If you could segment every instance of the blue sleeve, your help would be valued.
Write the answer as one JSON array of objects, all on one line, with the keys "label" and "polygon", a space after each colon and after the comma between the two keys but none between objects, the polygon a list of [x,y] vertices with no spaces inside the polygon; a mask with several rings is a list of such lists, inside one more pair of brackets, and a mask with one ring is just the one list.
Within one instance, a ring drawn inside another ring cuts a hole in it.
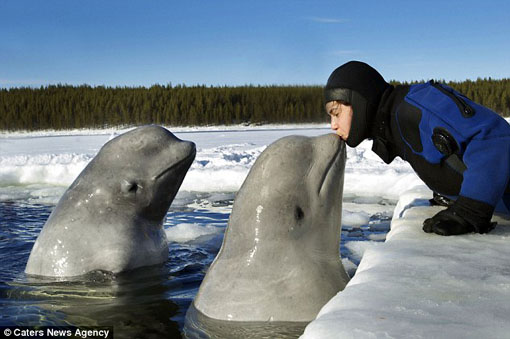
[{"label": "blue sleeve", "polygon": [[495,137],[497,138],[481,139],[475,138],[468,143],[463,156],[463,160],[467,168],[463,175],[463,180],[461,188],[460,195],[466,197],[484,202],[494,207],[502,197],[505,190],[508,184],[510,169],[510,137]]},{"label": "blue sleeve", "polygon": [[493,111],[470,100],[459,93],[454,92],[475,111],[474,115],[469,117],[463,116],[454,102],[440,91],[429,84],[419,84],[412,87],[405,99],[421,110],[422,118],[419,125],[421,142],[423,143],[423,151],[418,153],[430,163],[439,163],[445,157],[435,147],[431,141],[431,137],[435,128],[440,127],[444,128],[450,132],[458,143],[460,156],[467,168],[463,174],[463,179],[459,195],[484,202],[494,207],[502,197],[509,182],[510,172],[510,126],[507,121]]}]

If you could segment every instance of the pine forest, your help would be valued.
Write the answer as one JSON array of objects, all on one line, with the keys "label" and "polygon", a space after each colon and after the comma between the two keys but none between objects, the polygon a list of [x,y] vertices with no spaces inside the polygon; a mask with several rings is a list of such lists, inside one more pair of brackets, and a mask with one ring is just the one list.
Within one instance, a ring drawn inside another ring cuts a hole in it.
[{"label": "pine forest", "polygon": [[[0,129],[5,131],[26,130],[101,128],[116,126],[130,126],[154,123],[169,126],[190,126],[242,124],[328,122],[328,117],[325,113],[321,86],[244,86],[238,87],[174,86],[170,85],[155,85],[149,88],[143,87],[121,87],[54,85],[37,88],[24,87],[20,88],[0,89]],[[505,117],[510,116],[510,79],[496,80],[489,78],[474,81],[452,82],[445,83],[477,102],[486,106]]]}]

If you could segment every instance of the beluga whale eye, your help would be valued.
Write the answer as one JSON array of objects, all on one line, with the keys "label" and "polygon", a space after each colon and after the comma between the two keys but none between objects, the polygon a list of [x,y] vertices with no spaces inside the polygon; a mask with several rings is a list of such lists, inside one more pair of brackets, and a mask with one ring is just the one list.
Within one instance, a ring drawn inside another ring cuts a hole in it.
[{"label": "beluga whale eye", "polygon": [[139,187],[140,186],[136,183],[137,182],[124,180],[121,185],[121,191],[124,193],[136,193]]},{"label": "beluga whale eye", "polygon": [[299,221],[300,220],[304,218],[304,213],[302,209],[300,208],[302,207],[296,206],[294,213],[295,219]]}]

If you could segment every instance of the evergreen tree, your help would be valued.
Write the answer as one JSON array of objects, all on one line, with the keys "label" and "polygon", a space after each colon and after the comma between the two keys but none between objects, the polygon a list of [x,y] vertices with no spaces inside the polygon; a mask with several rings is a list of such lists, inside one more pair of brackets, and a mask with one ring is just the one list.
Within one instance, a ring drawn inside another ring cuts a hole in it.
[{"label": "evergreen tree", "polygon": [[[103,128],[109,126],[125,126],[155,123],[172,126],[253,123],[279,123],[328,122],[325,113],[321,86],[257,86],[223,87],[155,85],[149,88],[141,87],[91,87],[87,85],[73,86],[59,84],[36,88],[21,88],[0,89],[0,130],[16,130],[66,129],[77,128]],[[492,109],[503,116],[510,116],[510,79],[479,78],[475,81],[451,82],[447,84],[475,101]],[[399,82],[391,81],[395,85]]]}]

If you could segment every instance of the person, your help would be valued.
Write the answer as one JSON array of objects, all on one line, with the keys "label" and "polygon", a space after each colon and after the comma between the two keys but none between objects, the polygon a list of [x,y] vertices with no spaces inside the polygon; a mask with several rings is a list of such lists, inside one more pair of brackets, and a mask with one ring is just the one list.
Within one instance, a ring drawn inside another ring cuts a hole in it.
[{"label": "person", "polygon": [[387,83],[375,69],[363,62],[351,61],[335,69],[330,76],[324,89],[326,111],[331,116],[331,128],[351,147],[356,147],[365,139],[373,139],[372,149],[385,163],[390,164],[397,156],[410,163],[415,172],[434,193],[433,201],[447,207],[423,222],[424,232],[447,236],[474,232],[487,233],[496,225],[490,221],[497,205],[504,213],[510,210],[510,189],[509,185],[510,163],[510,124],[496,113],[472,101],[446,85],[432,81],[418,84],[393,86]]}]

